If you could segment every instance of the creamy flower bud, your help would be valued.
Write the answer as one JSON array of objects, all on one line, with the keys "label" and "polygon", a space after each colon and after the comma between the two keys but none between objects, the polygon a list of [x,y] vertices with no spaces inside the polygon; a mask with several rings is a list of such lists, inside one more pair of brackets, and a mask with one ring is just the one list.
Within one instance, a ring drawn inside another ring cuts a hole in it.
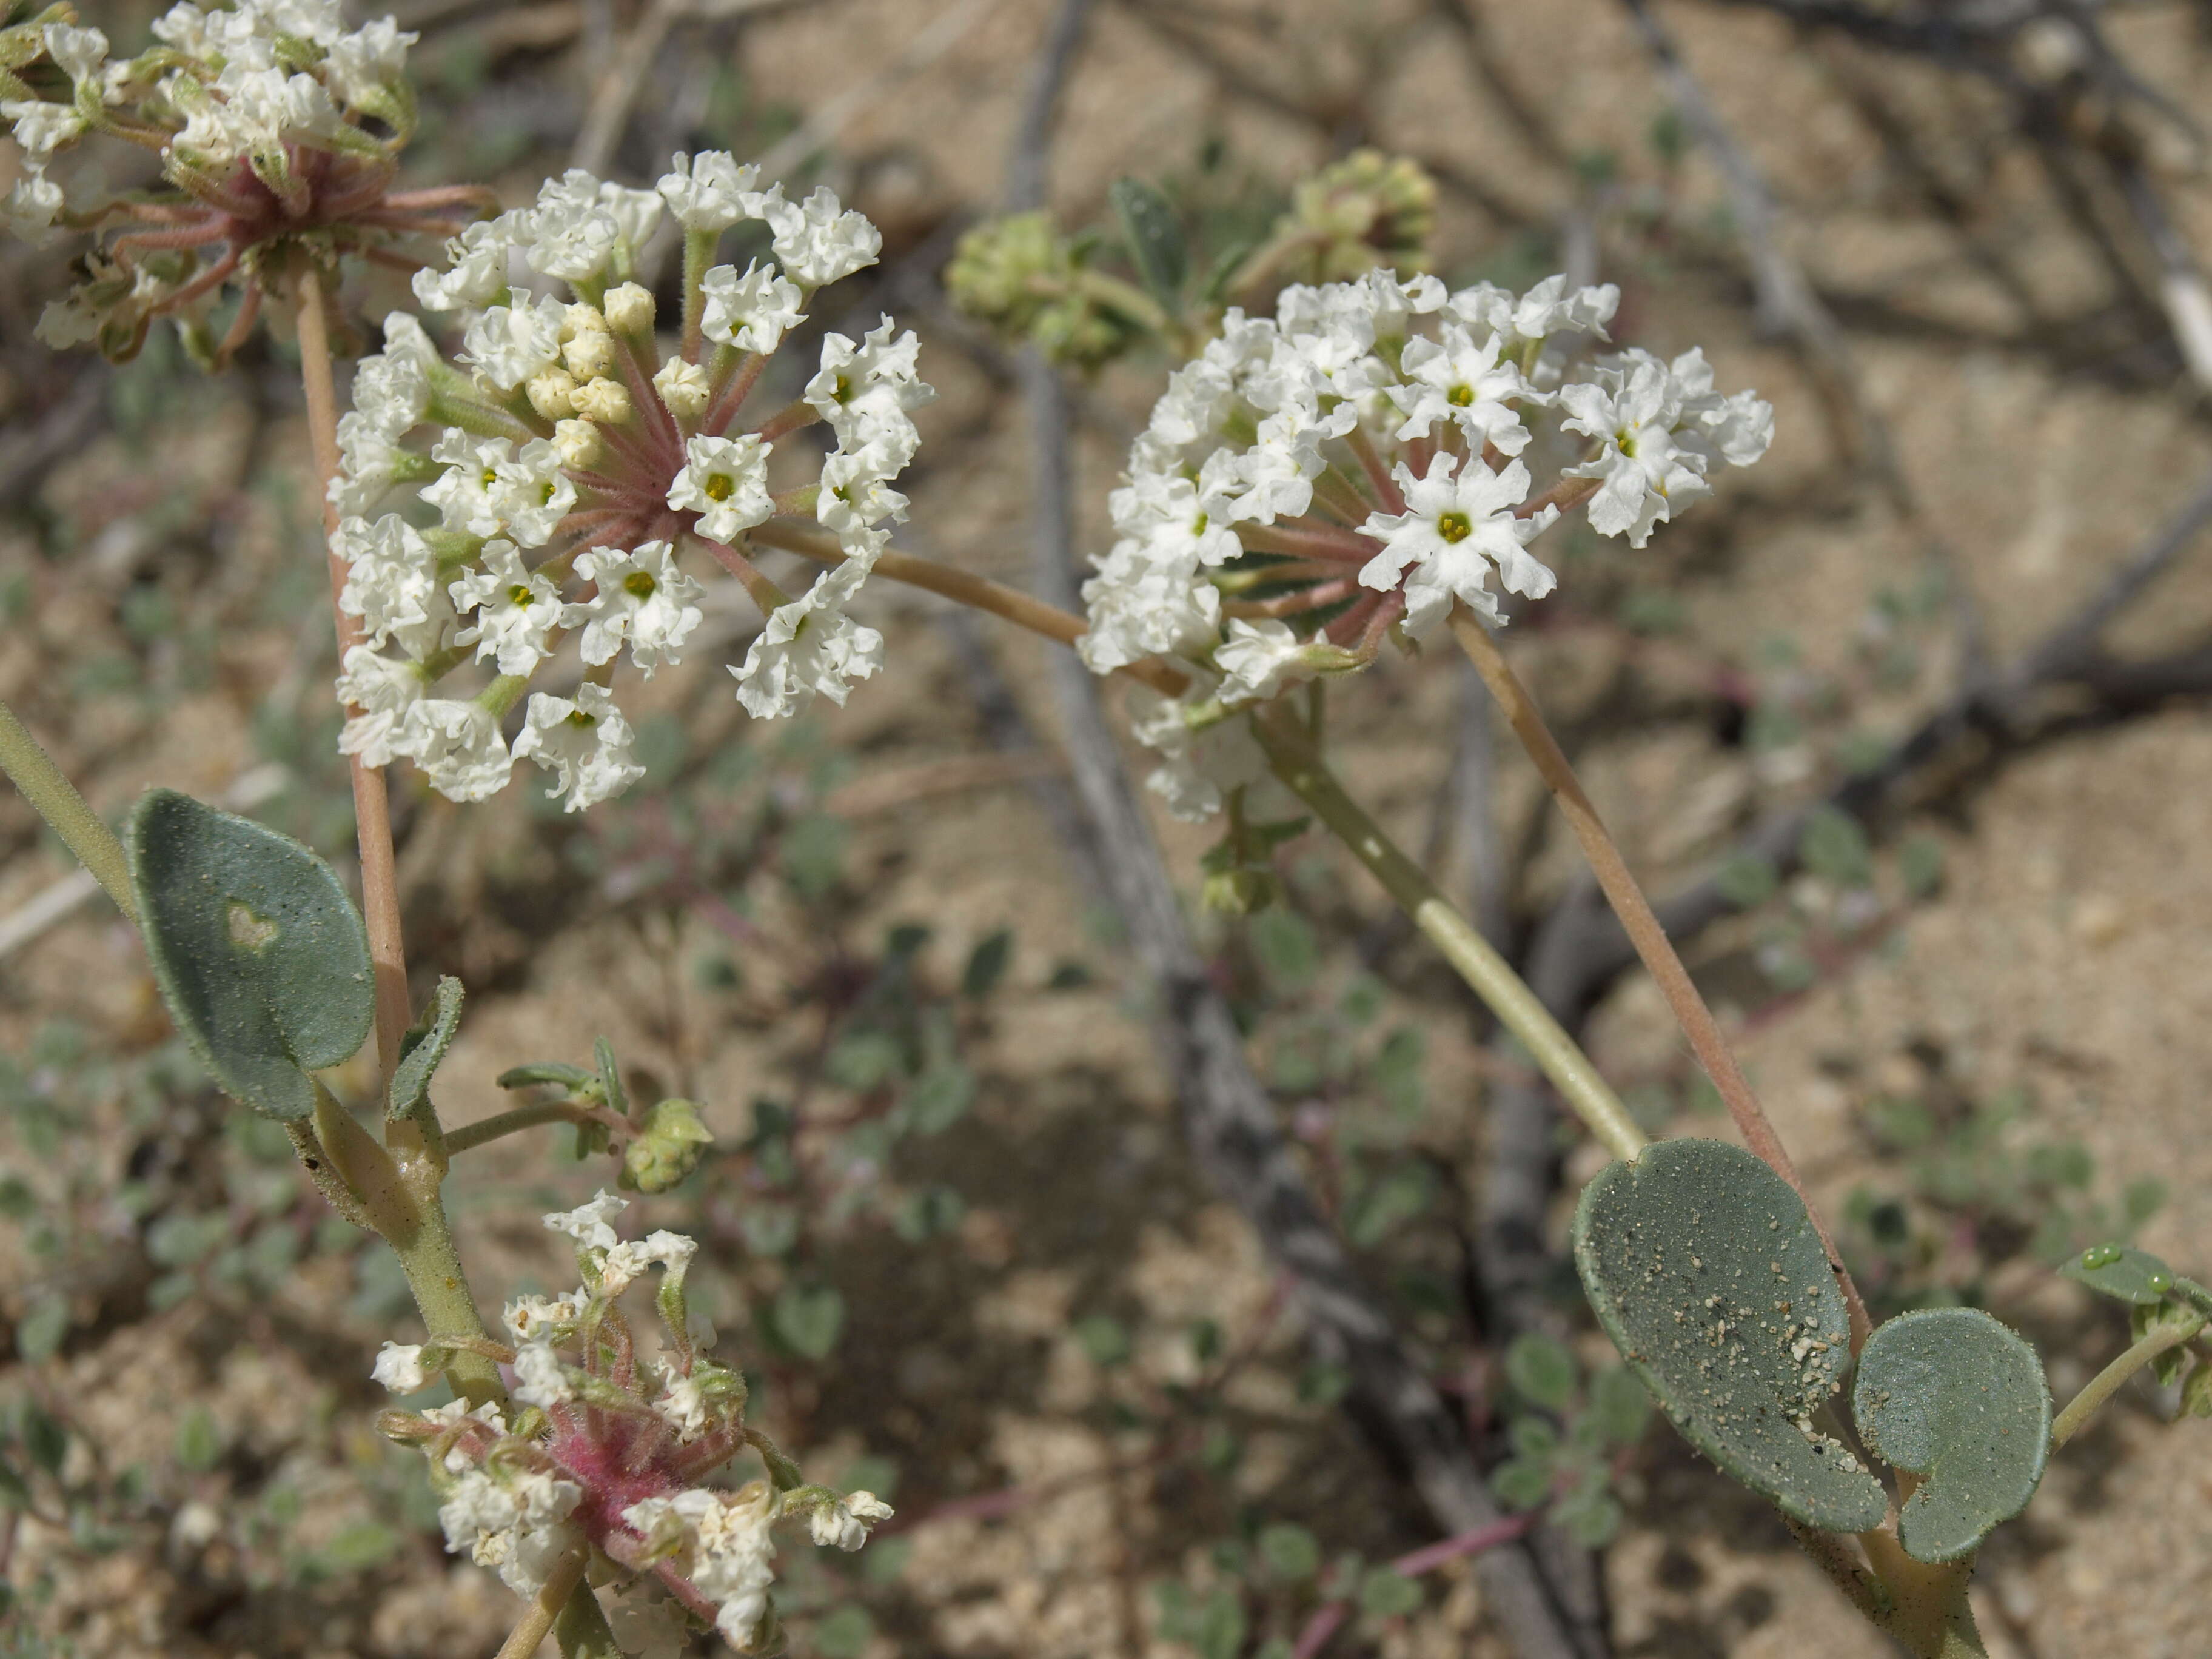
[{"label": "creamy flower bud", "polygon": [[580,418],[557,420],[552,441],[564,465],[580,471],[589,469],[595,465],[602,454],[603,446],[597,427],[589,420]]},{"label": "creamy flower bud", "polygon": [[579,386],[571,395],[571,404],[578,415],[590,421],[617,425],[628,420],[632,411],[629,393],[620,382],[603,378],[592,380]]},{"label": "creamy flower bud", "polygon": [[569,370],[580,380],[586,380],[606,375],[616,362],[618,347],[613,334],[603,328],[574,333],[562,343],[562,356]]},{"label": "creamy flower bud", "polygon": [[694,419],[705,410],[710,396],[711,384],[704,368],[678,358],[670,358],[654,375],[653,383],[666,407],[680,420]]},{"label": "creamy flower bud", "polygon": [[655,315],[655,303],[651,291],[635,282],[621,283],[605,295],[602,310],[607,325],[618,333],[640,334],[652,326]]},{"label": "creamy flower bud", "polygon": [[570,374],[559,368],[549,368],[526,383],[526,392],[532,407],[546,419],[560,422],[573,413],[572,399],[577,383]]}]

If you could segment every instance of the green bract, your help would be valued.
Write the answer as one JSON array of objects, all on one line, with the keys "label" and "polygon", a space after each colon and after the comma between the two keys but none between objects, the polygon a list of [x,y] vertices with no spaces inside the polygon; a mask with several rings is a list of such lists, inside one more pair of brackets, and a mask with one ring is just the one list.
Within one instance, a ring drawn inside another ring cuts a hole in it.
[{"label": "green bract", "polygon": [[178,1028],[228,1094],[269,1116],[292,1121],[312,1113],[316,1092],[308,1072],[341,1063],[360,1048],[373,1024],[374,996],[368,941],[362,923],[332,870],[308,848],[281,834],[167,789],[155,789],[142,798],[127,824],[126,841],[143,932],[155,975]]},{"label": "green bract", "polygon": [[1863,1350],[1852,1399],[1856,1421],[1871,1449],[1890,1463],[1924,1477],[1899,1514],[1899,1540],[1906,1553],[1925,1563],[1948,1562],[1971,1553],[1994,1527],[2023,1510],[2043,1474],[2050,1444],[2051,1403],[2042,1366],[2029,1345],[1996,1320],[1977,1309],[1948,1308],[1904,1314],[1876,1328]]},{"label": "green bract", "polygon": [[1649,1146],[1635,1162],[1609,1165],[1585,1188],[1574,1223],[1576,1262],[1595,1310],[1624,1356],[1686,1437],[1736,1480],[1771,1498],[1790,1516],[1829,1531],[1859,1532],[1879,1524],[1887,1507],[1882,1486],[1841,1443],[1820,1433],[1810,1419],[1832,1395],[1848,1353],[1845,1304],[1802,1202],[1784,1181],[1747,1152],[1718,1141],[1684,1138]]},{"label": "green bract", "polygon": [[463,983],[452,976],[442,976],[437,986],[432,1004],[403,1039],[402,1057],[395,1068],[389,1091],[388,1113],[392,1118],[403,1117],[423,1107],[430,1081],[455,1036],[463,1003]]}]

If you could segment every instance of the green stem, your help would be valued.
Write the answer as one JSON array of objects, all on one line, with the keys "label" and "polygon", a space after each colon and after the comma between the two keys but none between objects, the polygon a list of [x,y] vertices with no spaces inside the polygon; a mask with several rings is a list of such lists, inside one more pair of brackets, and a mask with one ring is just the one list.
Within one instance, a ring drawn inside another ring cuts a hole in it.
[{"label": "green stem", "polygon": [[2185,1324],[2162,1324],[2152,1329],[2096,1375],[2057,1415],[2052,1423],[2051,1446],[2054,1450],[2063,1446],[2134,1373],[2164,1353],[2187,1342],[2205,1328],[2207,1321],[2201,1315]]},{"label": "green stem", "polygon": [[94,875],[128,920],[137,921],[127,858],[120,843],[5,703],[0,703],[0,766],[30,805],[58,835],[81,863]]},{"label": "green stem", "polygon": [[444,1136],[444,1147],[450,1156],[511,1134],[548,1123],[561,1122],[579,1124],[593,1120],[599,1115],[592,1109],[562,1101],[526,1105],[447,1131]]},{"label": "green stem", "polygon": [[494,1659],[532,1659],[546,1635],[554,1628],[557,1617],[572,1600],[589,1555],[581,1547],[562,1559],[553,1571]]},{"label": "green stem", "polygon": [[1616,1158],[1633,1161],[1647,1140],[1587,1056],[1498,951],[1454,908],[1427,875],[1395,846],[1325,766],[1295,717],[1278,707],[1255,714],[1252,726],[1277,775],[1362,861],[1415,924],[1505,1026],[1526,1047],[1540,1069],[1601,1144]]}]

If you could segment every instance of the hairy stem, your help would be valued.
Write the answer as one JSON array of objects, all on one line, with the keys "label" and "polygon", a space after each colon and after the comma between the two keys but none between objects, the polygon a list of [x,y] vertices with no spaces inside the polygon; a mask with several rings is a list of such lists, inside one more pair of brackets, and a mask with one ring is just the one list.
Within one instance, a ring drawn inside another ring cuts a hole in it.
[{"label": "hairy stem", "polygon": [[1571,1037],[1480,932],[1453,908],[1429,877],[1394,844],[1327,768],[1294,719],[1279,704],[1255,716],[1252,725],[1277,775],[1367,866],[1393,898],[1509,1030],[1525,1046],[1544,1073],[1601,1144],[1616,1158],[1632,1161],[1648,1143],[1613,1091]]},{"label": "hairy stem", "polygon": [[[364,765],[357,755],[349,761],[365,915],[375,984],[375,1027],[380,1077],[389,1079],[399,1059],[400,1043],[410,1020],[409,998],[387,793],[382,770]],[[324,521],[339,661],[362,640],[360,625],[338,603],[348,578],[348,567],[335,548],[339,516],[327,490],[338,469],[336,398],[321,274],[311,259],[301,258],[295,272],[295,302],[302,377]]]},{"label": "hairy stem", "polygon": [[1753,1091],[1715,1018],[1536,706],[1480,620],[1463,605],[1455,605],[1449,621],[1455,636],[1476,668],[1565,813],[1601,889],[1729,1110],[1748,1148],[1786,1182],[1803,1200],[1848,1304],[1851,1351],[1856,1356],[1871,1328],[1863,1299],[1822,1218],[1779,1136]]},{"label": "hairy stem", "polygon": [[581,1577],[587,1559],[587,1552],[580,1548],[562,1559],[555,1567],[526,1613],[495,1656],[495,1659],[532,1659],[568,1601]]},{"label": "hairy stem", "polygon": [[523,1106],[447,1131],[443,1144],[449,1157],[507,1135],[548,1123],[579,1124],[595,1121],[608,1121],[612,1115],[569,1102],[545,1102]]},{"label": "hairy stem", "polygon": [[127,858],[120,843],[12,711],[0,702],[0,767],[33,809],[61,837],[66,846],[100,883],[128,920],[137,921]]},{"label": "hairy stem", "polygon": [[2054,1450],[2065,1445],[2130,1377],[2160,1355],[2192,1340],[2208,1322],[2199,1315],[2185,1324],[2161,1324],[2145,1334],[2097,1374],[2052,1420],[2051,1445]]}]

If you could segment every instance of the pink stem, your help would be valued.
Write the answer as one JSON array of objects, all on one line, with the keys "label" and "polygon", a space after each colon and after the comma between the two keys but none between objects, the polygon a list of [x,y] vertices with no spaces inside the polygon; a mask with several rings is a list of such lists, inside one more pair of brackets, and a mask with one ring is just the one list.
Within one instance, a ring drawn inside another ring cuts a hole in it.
[{"label": "pink stem", "polygon": [[765,370],[769,358],[757,352],[750,355],[732,376],[728,385],[718,392],[700,429],[710,435],[722,436],[731,422],[734,420]]}]

